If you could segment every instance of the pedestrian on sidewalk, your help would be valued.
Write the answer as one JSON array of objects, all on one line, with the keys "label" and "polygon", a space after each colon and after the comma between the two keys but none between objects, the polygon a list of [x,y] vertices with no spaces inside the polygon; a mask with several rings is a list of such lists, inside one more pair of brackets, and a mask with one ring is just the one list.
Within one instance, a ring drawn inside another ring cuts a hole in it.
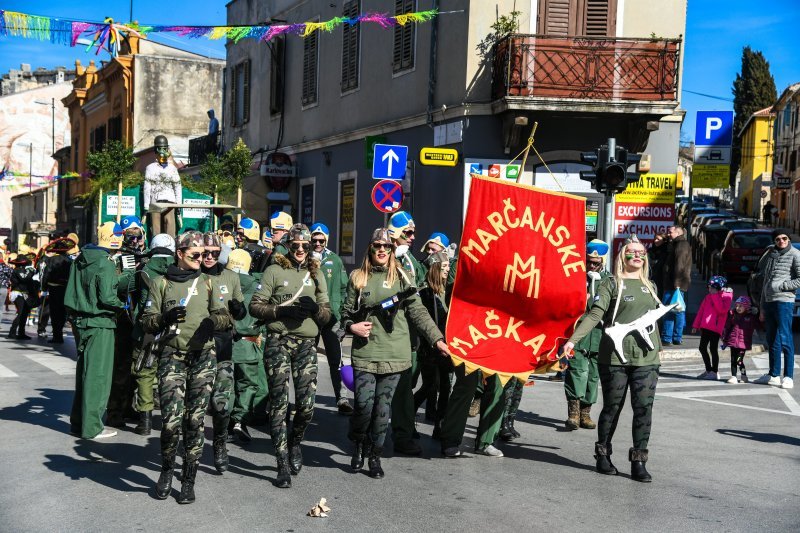
[{"label": "pedestrian on sidewalk", "polygon": [[[792,324],[796,290],[800,287],[800,251],[793,247],[785,230],[777,229],[772,232],[774,245],[770,246],[759,261],[757,270],[763,273],[763,288],[761,293],[760,320],[764,322],[770,351],[769,360],[769,372],[753,382],[760,384],[767,384],[787,389],[793,389],[794,346]],[[784,361],[784,379],[780,378],[782,353]]]},{"label": "pedestrian on sidewalk", "polygon": [[[685,301],[691,282],[691,250],[685,235],[685,229],[678,225],[669,227],[668,234],[670,241],[668,245],[667,257],[664,262],[663,302],[669,305],[675,292],[680,290]],[[662,345],[681,345],[683,332],[686,320],[685,308],[682,312],[670,312],[663,318]]]},{"label": "pedestrian on sidewalk", "polygon": [[733,384],[739,383],[737,376],[737,368],[740,374],[742,382],[747,383],[748,379],[744,364],[745,352],[751,349],[753,332],[757,325],[757,319],[750,298],[746,296],[742,296],[736,299],[734,310],[729,311],[722,335],[722,349],[730,347],[731,365],[731,376],[726,383]]},{"label": "pedestrian on sidewalk", "polygon": [[39,284],[35,279],[36,271],[29,256],[24,254],[20,254],[15,258],[9,261],[14,267],[11,277],[9,292],[9,298],[16,308],[17,312],[7,336],[8,339],[25,340],[30,340],[26,333],[25,328],[28,316],[37,303],[39,298],[38,294]]},{"label": "pedestrian on sidewalk", "polygon": [[693,333],[697,333],[699,328],[701,336],[699,349],[705,365],[706,371],[698,376],[698,379],[717,380],[719,363],[718,344],[725,325],[727,316],[730,309],[733,297],[733,291],[727,285],[727,279],[719,275],[711,277],[708,283],[708,293],[703,300],[693,323]]}]

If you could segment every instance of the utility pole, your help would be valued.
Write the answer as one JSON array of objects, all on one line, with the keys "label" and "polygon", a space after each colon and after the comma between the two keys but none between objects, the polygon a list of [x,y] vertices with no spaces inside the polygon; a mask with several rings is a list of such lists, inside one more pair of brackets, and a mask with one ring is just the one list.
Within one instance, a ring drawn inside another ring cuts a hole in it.
[{"label": "utility pole", "polygon": [[29,146],[29,192],[32,191],[32,157],[33,143],[30,143]]}]

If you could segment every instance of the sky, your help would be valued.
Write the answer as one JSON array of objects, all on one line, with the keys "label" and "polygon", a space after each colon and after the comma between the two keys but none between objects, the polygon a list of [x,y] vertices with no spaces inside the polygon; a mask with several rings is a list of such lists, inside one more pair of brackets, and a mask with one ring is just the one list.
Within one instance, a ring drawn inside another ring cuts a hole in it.
[{"label": "sky", "polygon": [[[687,112],[682,129],[682,140],[693,140],[697,110],[733,110],[732,83],[740,69],[742,48],[748,45],[763,52],[770,65],[779,95],[789,85],[800,80],[800,50],[797,45],[797,36],[800,29],[800,0],[688,0],[687,24],[684,45],[683,91],[681,105]],[[169,10],[164,10],[164,0],[133,0],[133,19],[143,24],[206,25],[224,25],[226,21],[225,0],[169,0]],[[73,48],[22,38],[0,37],[0,73],[19,67],[20,62],[30,63],[33,67],[74,66],[74,59],[80,59],[86,65],[90,59],[107,59],[107,54],[85,53],[82,47]],[[0,8],[32,14],[100,22],[107,15],[119,21],[129,21],[130,0],[107,0],[100,8],[98,0],[0,0]],[[174,45],[217,58],[225,57],[224,40],[212,41],[205,39],[180,39],[170,35],[161,34],[150,37],[162,43]],[[704,93],[718,98],[704,97],[693,93]]]}]

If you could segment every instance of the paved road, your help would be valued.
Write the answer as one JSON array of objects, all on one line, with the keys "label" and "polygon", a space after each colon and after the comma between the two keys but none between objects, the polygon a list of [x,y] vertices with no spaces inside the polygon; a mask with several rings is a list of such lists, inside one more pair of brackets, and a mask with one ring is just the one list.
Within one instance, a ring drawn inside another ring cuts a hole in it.
[{"label": "paved road", "polygon": [[[523,437],[512,444],[500,444],[507,457],[500,459],[478,457],[450,460],[441,458],[429,424],[418,423],[425,449],[423,458],[389,457],[383,463],[388,476],[381,481],[348,472],[350,446],[346,438],[347,419],[336,414],[330,384],[322,378],[315,415],[305,448],[306,466],[291,490],[274,489],[275,465],[265,428],[253,428],[255,441],[247,446],[231,445],[231,470],[221,476],[214,472],[208,440],[197,483],[197,503],[189,506],[154,499],[151,491],[159,469],[158,436],[140,437],[129,430],[104,443],[85,442],[68,434],[68,416],[73,394],[75,361],[71,338],[59,353],[39,340],[23,343],[1,339],[0,346],[0,445],[3,461],[0,513],[5,531],[90,531],[171,529],[177,531],[448,531],[486,529],[498,531],[540,530],[583,531],[600,527],[609,531],[750,531],[762,527],[775,531],[798,531],[800,520],[795,509],[799,497],[800,407],[797,393],[763,386],[701,382],[691,378],[702,370],[699,358],[664,362],[656,405],[649,468],[655,480],[650,486],[633,482],[627,474],[609,478],[593,472],[593,431],[564,432],[565,403],[561,384],[544,380],[525,390],[518,426]],[[626,406],[615,441],[617,466],[626,473],[631,411]],[[329,519],[308,518],[304,514],[323,496],[332,508]],[[767,364],[765,358],[748,360],[752,375]],[[476,419],[471,419],[464,448],[472,444]]]}]

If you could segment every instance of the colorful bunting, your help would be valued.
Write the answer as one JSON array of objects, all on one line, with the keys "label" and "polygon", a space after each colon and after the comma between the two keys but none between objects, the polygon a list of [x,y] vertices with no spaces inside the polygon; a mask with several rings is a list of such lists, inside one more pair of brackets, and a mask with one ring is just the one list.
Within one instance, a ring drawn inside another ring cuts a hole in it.
[{"label": "colorful bunting", "polygon": [[426,22],[443,13],[436,10],[423,11],[392,16],[380,13],[367,13],[352,18],[336,17],[327,21],[290,24],[223,26],[207,26],[143,25],[133,22],[126,24],[115,23],[112,19],[107,19],[102,23],[79,21],[70,21],[15,12],[0,10],[0,36],[8,35],[18,37],[31,38],[74,47],[82,35],[92,41],[87,47],[87,52],[93,48],[108,51],[112,56],[116,56],[122,39],[130,35],[146,38],[150,33],[173,33],[187,38],[228,39],[236,43],[246,38],[267,42],[281,35],[288,34],[306,37],[318,31],[330,32],[344,24],[352,25],[357,24],[372,23],[384,28],[409,24]]}]

